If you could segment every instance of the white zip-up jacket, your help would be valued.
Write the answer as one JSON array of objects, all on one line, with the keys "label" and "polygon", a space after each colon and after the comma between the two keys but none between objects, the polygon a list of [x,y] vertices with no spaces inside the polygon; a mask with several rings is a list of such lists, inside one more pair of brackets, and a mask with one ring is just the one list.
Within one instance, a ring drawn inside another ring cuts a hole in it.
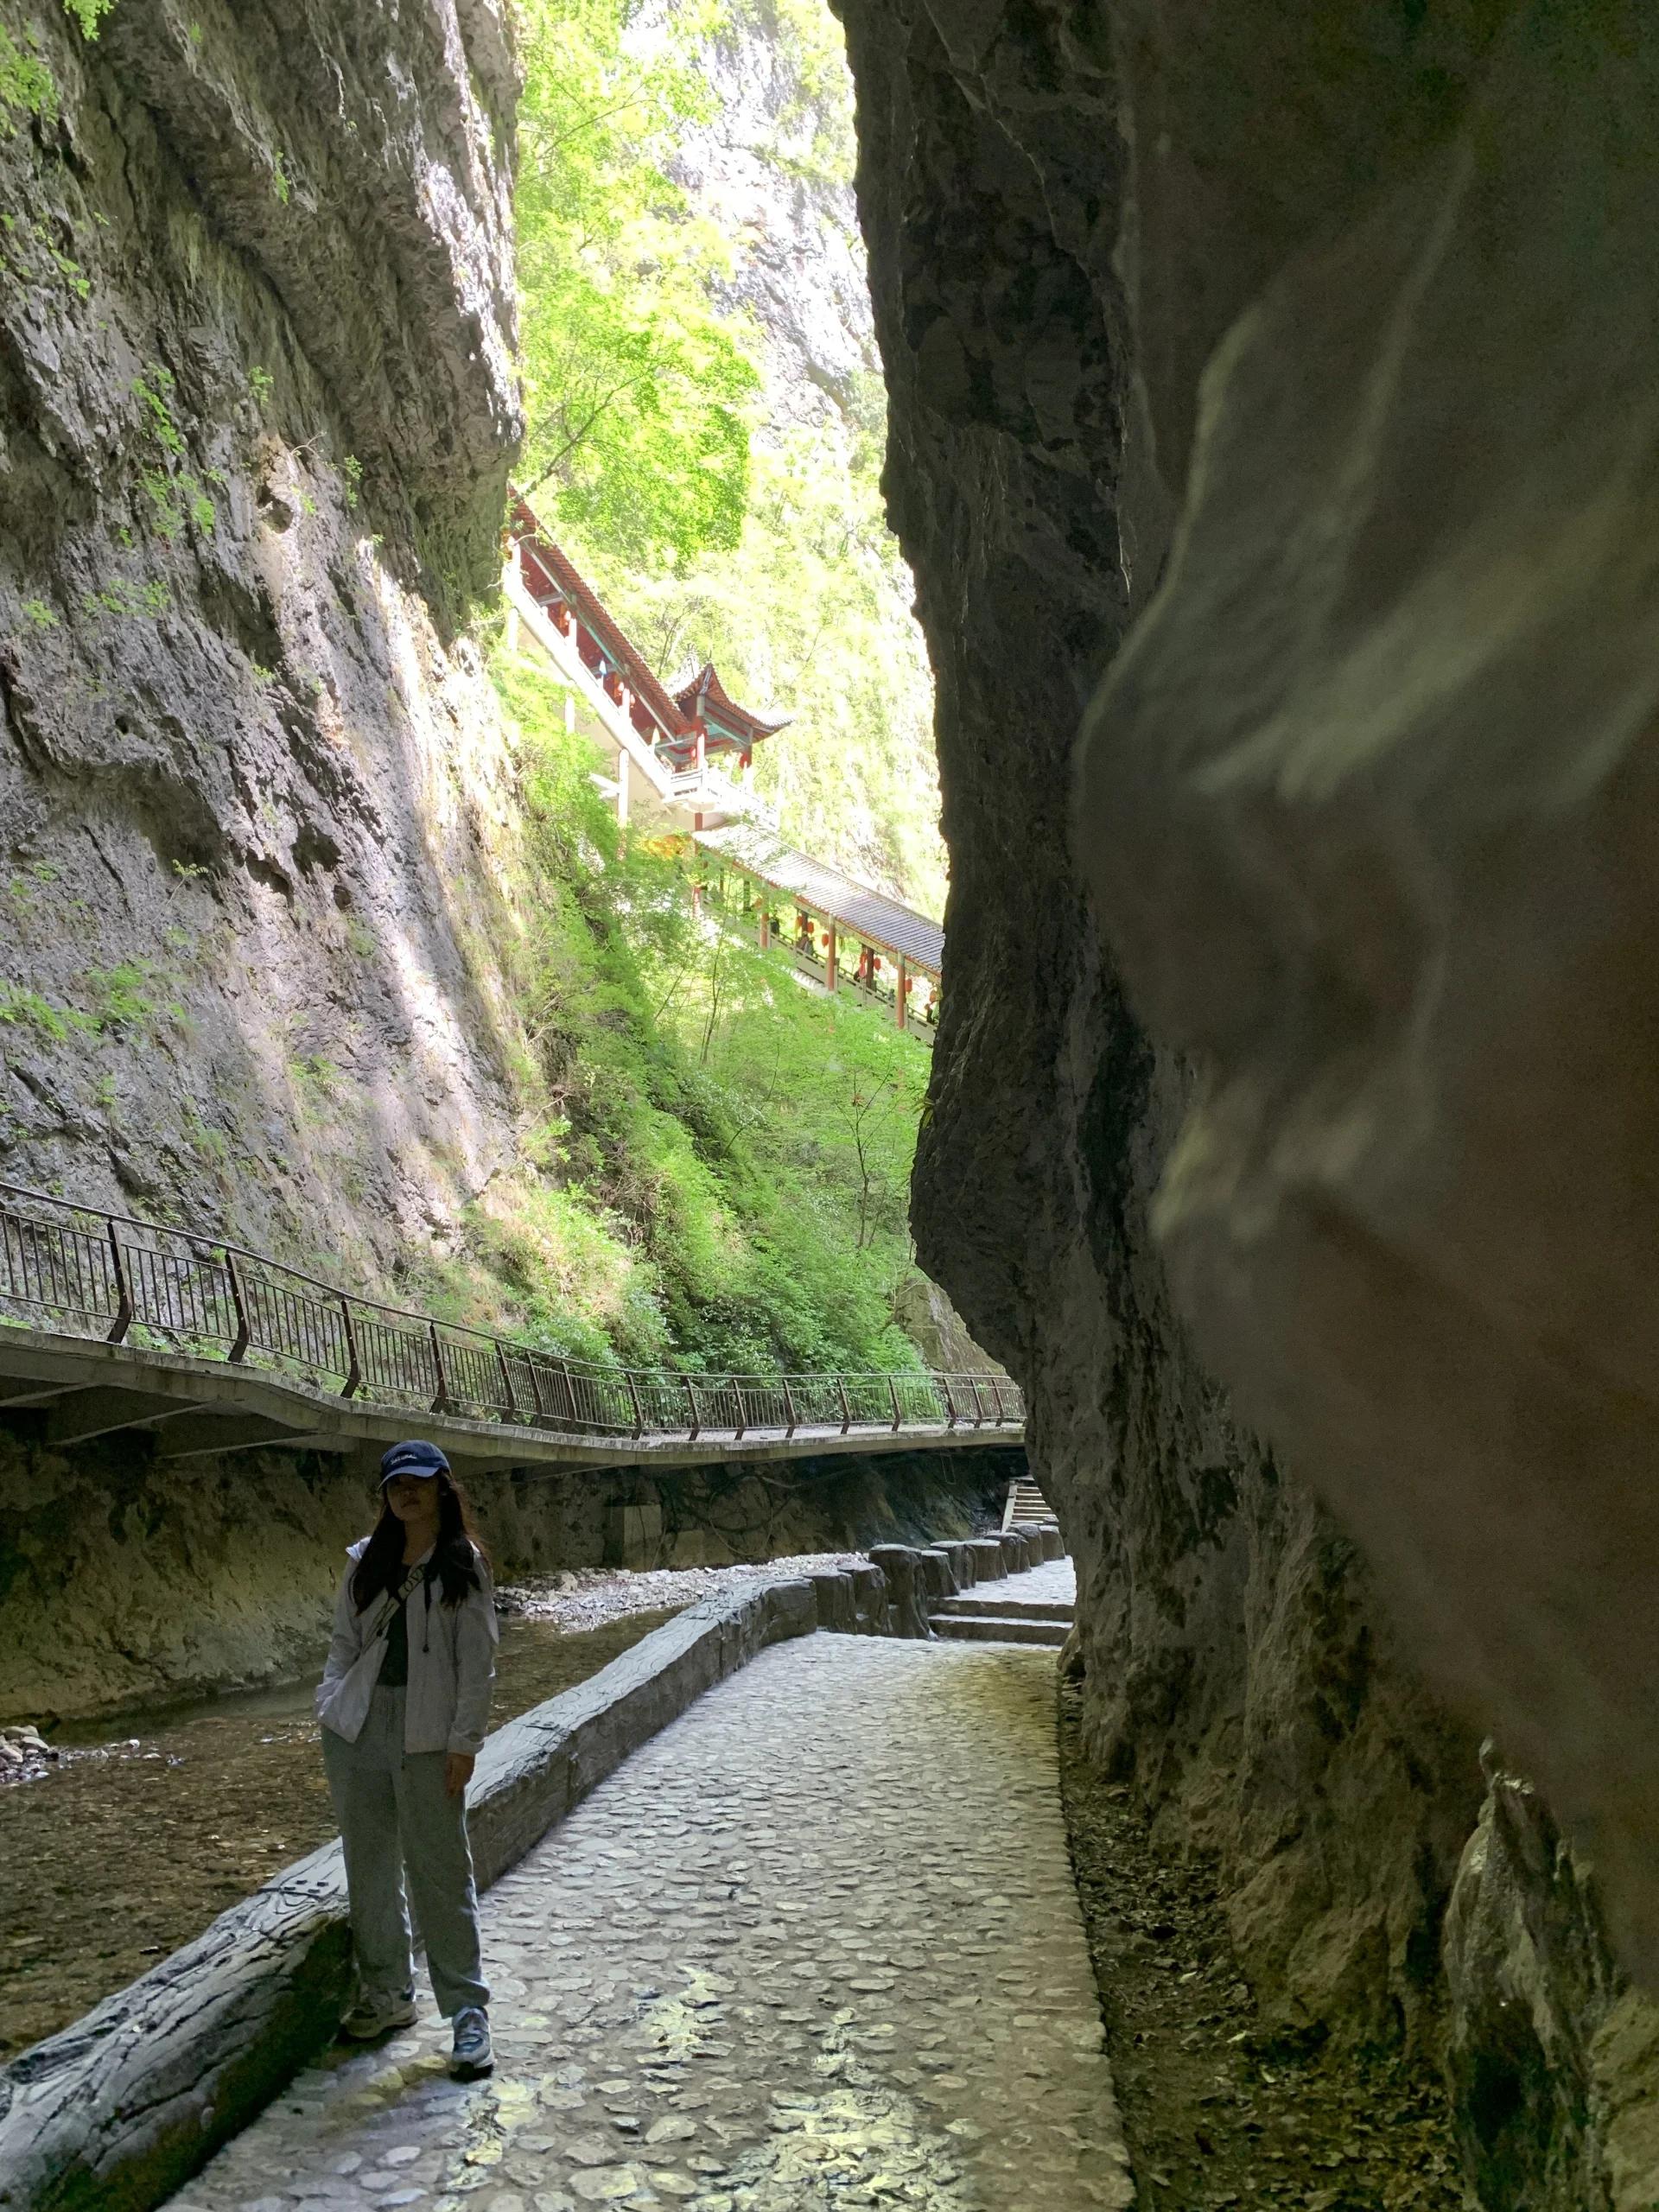
[{"label": "white zip-up jacket", "polygon": [[[480,1556],[476,1562],[480,1583],[455,1607],[442,1604],[441,1581],[419,1584],[407,1601],[408,1670],[404,1749],[408,1755],[439,1751],[476,1756],[486,1733],[499,1631],[488,1568]],[[383,1595],[359,1615],[353,1599],[351,1584],[356,1564],[370,1540],[365,1537],[348,1548],[348,1565],[337,1595],[332,1637],[318,1700],[361,1656],[368,1633],[385,1611]],[[384,1637],[379,1639],[380,1658],[371,1663],[377,1676],[386,1648]],[[416,1565],[431,1560],[430,1547]]]}]

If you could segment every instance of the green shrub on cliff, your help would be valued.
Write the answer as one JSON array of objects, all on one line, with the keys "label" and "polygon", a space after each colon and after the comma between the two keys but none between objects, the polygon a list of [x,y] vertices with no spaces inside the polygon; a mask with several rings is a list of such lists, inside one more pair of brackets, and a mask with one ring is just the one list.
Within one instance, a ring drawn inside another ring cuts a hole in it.
[{"label": "green shrub on cliff", "polygon": [[0,29],[0,140],[14,136],[18,127],[16,118],[20,115],[50,120],[57,112],[58,95],[55,79],[36,53],[24,50],[4,29]]},{"label": "green shrub on cliff", "polygon": [[525,928],[514,960],[514,987],[535,1069],[525,1105],[533,1119],[520,1172],[479,1205],[473,1245],[516,1319],[570,1353],[740,1370],[914,1366],[918,1355],[893,1319],[895,1300],[914,1272],[906,1224],[908,1180],[928,1064],[925,1048],[851,1004],[807,993],[779,959],[760,956],[741,930],[695,916],[682,857],[620,830],[594,781],[591,748],[563,731],[558,690],[523,662],[500,660],[497,684],[519,731],[524,813],[524,874],[516,891]]}]

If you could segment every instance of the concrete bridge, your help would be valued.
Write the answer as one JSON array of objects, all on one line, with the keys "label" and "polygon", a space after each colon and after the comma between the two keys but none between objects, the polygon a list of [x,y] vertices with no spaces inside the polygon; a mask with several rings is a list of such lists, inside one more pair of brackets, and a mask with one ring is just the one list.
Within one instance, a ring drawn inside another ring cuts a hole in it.
[{"label": "concrete bridge", "polygon": [[181,1461],[282,1446],[344,1453],[378,1452],[416,1426],[473,1473],[523,1466],[669,1468],[708,1463],[1020,1444],[1025,1413],[1018,1388],[1000,1372],[741,1376],[601,1367],[366,1299],[202,1231],[161,1227],[0,1183],[0,1419],[25,1425],[41,1442],[63,1449],[124,1431],[151,1434],[158,1459]]}]

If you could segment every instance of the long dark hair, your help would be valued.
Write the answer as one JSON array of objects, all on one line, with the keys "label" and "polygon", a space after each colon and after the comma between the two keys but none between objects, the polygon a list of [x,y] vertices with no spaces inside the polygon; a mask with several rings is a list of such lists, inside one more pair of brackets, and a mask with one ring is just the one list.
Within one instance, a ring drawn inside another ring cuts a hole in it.
[{"label": "long dark hair", "polygon": [[[469,1592],[482,1586],[481,1568],[489,1565],[488,1551],[476,1533],[468,1502],[452,1476],[441,1471],[435,1478],[439,1486],[439,1526],[432,1558],[427,1562],[423,1578],[429,1588],[435,1577],[440,1582],[442,1603],[452,1606],[460,1605]],[[395,1592],[404,1581],[404,1525],[383,1498],[382,1514],[357,1564],[351,1585],[353,1604],[358,1612],[364,1612],[383,1592]]]}]

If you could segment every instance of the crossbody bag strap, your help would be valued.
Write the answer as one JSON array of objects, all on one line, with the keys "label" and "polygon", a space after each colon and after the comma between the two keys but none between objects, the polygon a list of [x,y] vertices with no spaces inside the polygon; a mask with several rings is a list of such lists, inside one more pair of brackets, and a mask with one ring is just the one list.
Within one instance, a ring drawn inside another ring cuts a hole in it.
[{"label": "crossbody bag strap", "polygon": [[366,1650],[372,1643],[389,1633],[391,1620],[423,1580],[425,1570],[423,1562],[411,1568],[397,1591],[389,1594],[382,1611],[372,1628],[365,1637],[363,1648]]}]

